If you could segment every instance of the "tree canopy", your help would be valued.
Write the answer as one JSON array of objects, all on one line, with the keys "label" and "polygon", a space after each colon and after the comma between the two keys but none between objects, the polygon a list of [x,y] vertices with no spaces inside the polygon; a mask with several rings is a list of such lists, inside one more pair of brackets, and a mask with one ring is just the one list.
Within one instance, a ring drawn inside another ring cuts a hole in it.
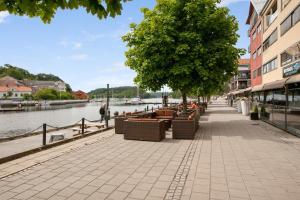
[{"label": "tree canopy", "polygon": [[235,45],[239,37],[237,33],[238,25],[236,18],[230,15],[228,8],[216,6],[219,0],[158,0],[157,4],[153,10],[143,8],[144,20],[139,24],[131,24],[131,31],[122,38],[127,43],[128,49],[125,54],[127,58],[126,65],[137,72],[135,82],[142,88],[152,90],[159,90],[163,85],[167,85],[174,91],[179,90],[182,94],[184,103],[186,103],[186,96],[194,87],[198,88],[208,84],[210,88],[217,87],[230,78],[237,71],[238,63],[238,59],[243,52],[243,50],[236,48]]},{"label": "tree canopy", "polygon": [[40,17],[44,23],[50,23],[55,14],[58,9],[77,9],[80,7],[84,8],[87,12],[97,16],[100,19],[105,18],[108,16],[114,17],[120,14],[122,9],[122,2],[131,1],[129,0],[0,0],[0,11],[7,11],[12,14],[19,15],[26,15],[30,17]]}]

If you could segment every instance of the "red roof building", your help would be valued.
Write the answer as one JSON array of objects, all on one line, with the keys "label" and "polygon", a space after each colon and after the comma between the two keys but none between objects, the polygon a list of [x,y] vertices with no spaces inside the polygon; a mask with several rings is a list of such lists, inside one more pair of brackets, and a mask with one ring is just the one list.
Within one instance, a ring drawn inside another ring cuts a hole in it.
[{"label": "red roof building", "polygon": [[73,97],[76,99],[89,99],[89,96],[84,92],[80,90],[73,92]]}]

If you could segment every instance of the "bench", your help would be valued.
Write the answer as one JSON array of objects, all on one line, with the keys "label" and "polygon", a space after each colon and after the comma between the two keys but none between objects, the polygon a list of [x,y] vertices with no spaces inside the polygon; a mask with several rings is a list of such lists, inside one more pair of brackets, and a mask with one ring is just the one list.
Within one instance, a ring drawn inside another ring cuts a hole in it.
[{"label": "bench", "polygon": [[52,133],[50,137],[49,143],[51,143],[57,141],[64,140],[65,138],[65,133],[59,133],[61,132],[57,133]]}]

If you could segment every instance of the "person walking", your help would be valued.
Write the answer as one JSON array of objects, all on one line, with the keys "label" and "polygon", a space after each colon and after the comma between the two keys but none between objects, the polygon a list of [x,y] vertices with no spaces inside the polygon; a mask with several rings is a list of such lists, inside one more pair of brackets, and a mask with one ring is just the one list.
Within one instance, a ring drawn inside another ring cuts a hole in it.
[{"label": "person walking", "polygon": [[100,122],[101,124],[103,120],[104,120],[105,116],[105,104],[101,106],[99,112],[101,117]]}]

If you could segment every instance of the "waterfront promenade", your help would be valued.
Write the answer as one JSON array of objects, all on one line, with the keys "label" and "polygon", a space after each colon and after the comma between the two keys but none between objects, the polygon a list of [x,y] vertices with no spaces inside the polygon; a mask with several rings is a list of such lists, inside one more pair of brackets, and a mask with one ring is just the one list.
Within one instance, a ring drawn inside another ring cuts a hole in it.
[{"label": "waterfront promenade", "polygon": [[73,199],[77,200],[86,199],[94,200],[109,199],[145,199],[149,200],[172,199],[193,199],[197,200],[214,199],[224,200],[228,199],[235,200],[251,199],[255,200],[276,199],[297,200],[300,196],[300,139],[262,122],[251,121],[225,105],[224,101],[215,101],[209,108],[206,115],[201,117],[199,129],[194,140],[175,140],[168,138],[161,142],[125,141],[122,135],[116,135],[113,130],[108,131],[47,150],[0,165],[0,184],[0,199],[36,199]]}]

